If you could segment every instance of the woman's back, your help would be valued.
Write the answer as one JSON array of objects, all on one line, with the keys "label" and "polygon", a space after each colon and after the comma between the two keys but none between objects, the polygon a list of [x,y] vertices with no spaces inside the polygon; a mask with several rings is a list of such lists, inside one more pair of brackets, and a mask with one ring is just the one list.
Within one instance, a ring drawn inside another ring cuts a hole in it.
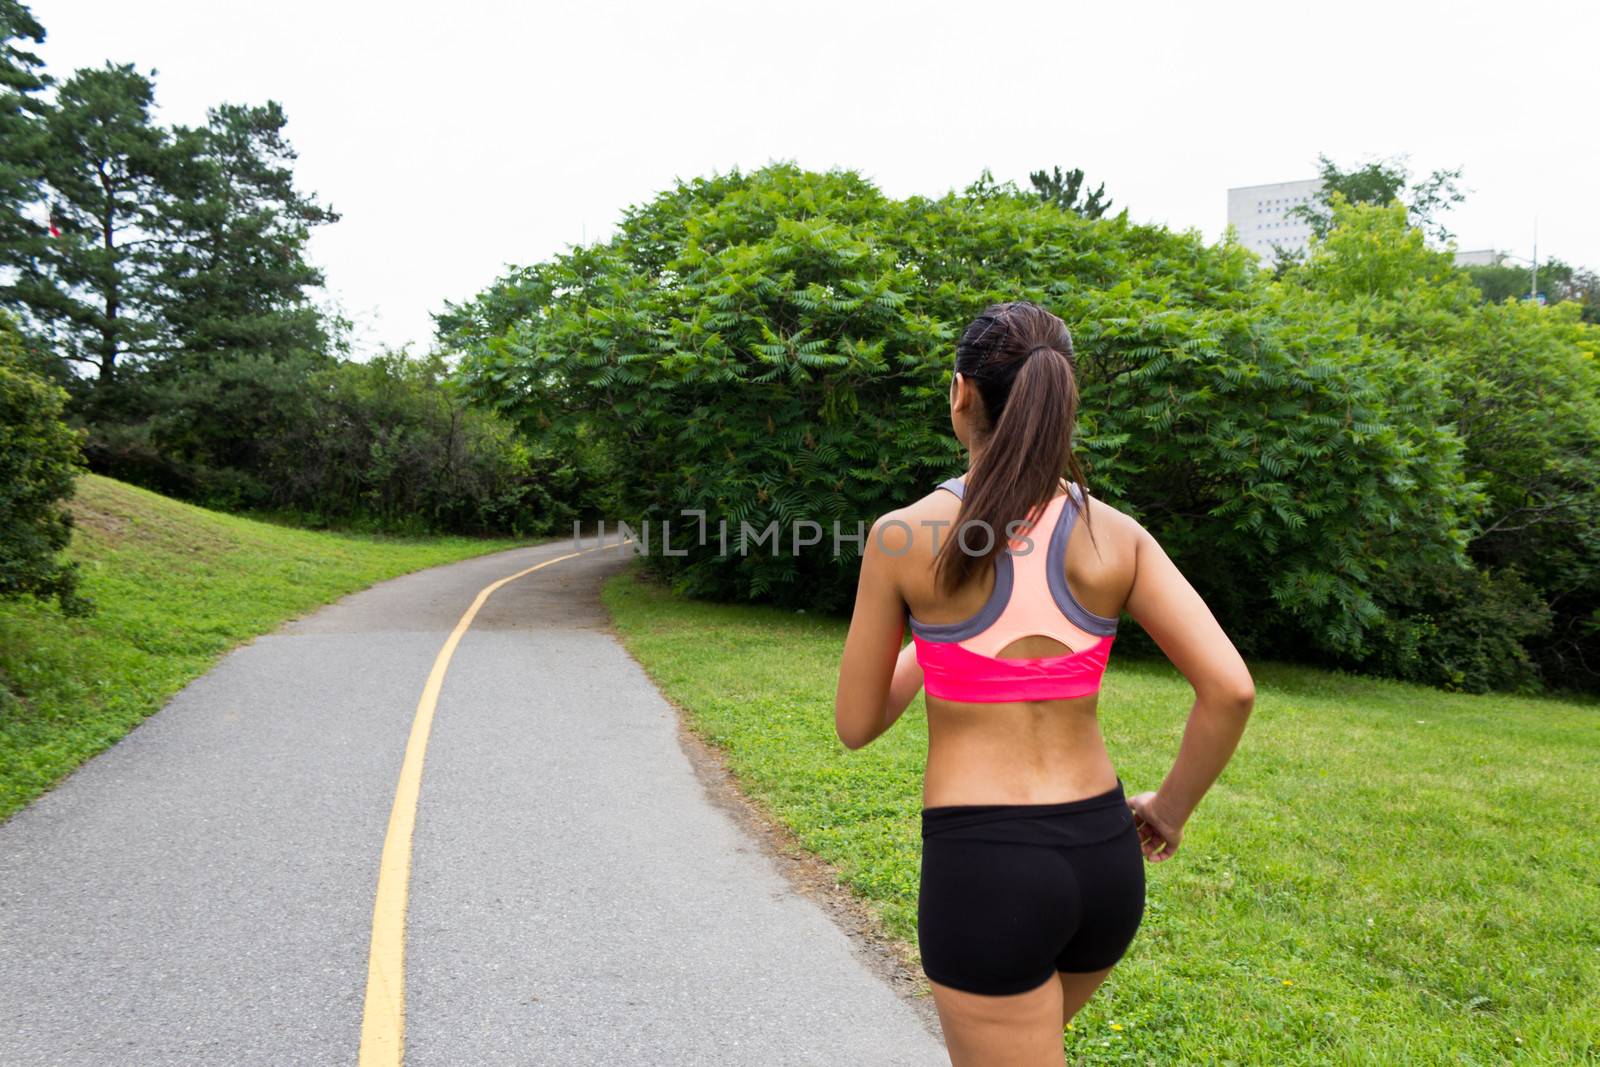
[{"label": "woman's back", "polygon": [[[986,307],[960,334],[950,386],[950,425],[969,456],[969,474],[877,520],[868,534],[835,697],[835,725],[840,741],[853,750],[891,728],[920,689],[927,694],[929,750],[924,789],[917,939],[955,1067],[1001,1063],[1061,1063],[1061,1030],[1127,951],[1142,920],[1145,892],[1142,855],[1157,863],[1174,855],[1185,822],[1233,752],[1255,696],[1248,670],[1200,597],[1139,522],[1091,498],[1071,443],[1078,397],[1070,332],[1058,317],[1025,300]],[[1196,702],[1174,767],[1157,790],[1127,794],[1106,752],[1097,717],[1098,693],[1120,618],[1126,612],[1195,686]],[[914,642],[901,647],[908,619]]]},{"label": "woman's back", "polygon": [[[1098,688],[1122,609],[1134,581],[1135,542],[1124,516],[1097,500],[1092,501],[1094,535],[1080,520],[1081,491],[1062,488],[1013,547],[952,593],[942,591],[933,568],[939,544],[951,534],[966,486],[955,479],[884,520],[891,531],[897,518],[910,530],[896,566],[926,682],[930,748],[923,796],[926,806],[978,803],[1052,803],[1100,793],[1116,782],[1097,721]],[[981,533],[971,532],[966,543],[981,548]]]}]

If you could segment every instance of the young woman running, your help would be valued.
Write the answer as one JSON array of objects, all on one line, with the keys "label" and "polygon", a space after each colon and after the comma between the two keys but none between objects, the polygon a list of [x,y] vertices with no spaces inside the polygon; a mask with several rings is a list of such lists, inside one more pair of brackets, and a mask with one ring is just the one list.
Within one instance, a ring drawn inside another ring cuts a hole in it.
[{"label": "young woman running", "polygon": [[[1150,534],[1134,519],[1089,496],[1071,445],[1078,401],[1071,338],[1061,319],[1035,304],[1016,302],[991,306],[965,329],[958,343],[950,400],[953,430],[970,455],[968,470],[917,501],[878,519],[868,538],[836,696],[836,730],[848,748],[860,748],[887,730],[925,686],[929,737],[922,819],[923,847],[918,925],[920,949],[954,1067],[1032,1067],[1063,1062],[1062,1030],[1129,948],[1145,912],[1144,858],[1157,863],[1173,857],[1189,817],[1230,759],[1253,707],[1254,687],[1248,668],[1203,601]],[[1197,695],[1175,763],[1158,790],[1125,797],[1095,717],[1100,680],[1123,611],[1145,630],[1191,683]],[[907,621],[914,641],[900,649]]]}]

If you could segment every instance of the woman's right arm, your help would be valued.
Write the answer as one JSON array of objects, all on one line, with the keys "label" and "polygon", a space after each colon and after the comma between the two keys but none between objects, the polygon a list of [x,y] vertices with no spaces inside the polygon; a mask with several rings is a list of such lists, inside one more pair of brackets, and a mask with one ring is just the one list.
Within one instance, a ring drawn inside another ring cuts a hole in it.
[{"label": "woman's right arm", "polygon": [[1155,862],[1167,859],[1175,852],[1185,823],[1229,761],[1241,737],[1254,704],[1255,686],[1245,663],[1204,602],[1151,534],[1135,523],[1138,532],[1135,579],[1125,610],[1150,636],[1193,686],[1196,696],[1173,767],[1156,792],[1130,798],[1129,803],[1144,825],[1140,827],[1146,856]]}]

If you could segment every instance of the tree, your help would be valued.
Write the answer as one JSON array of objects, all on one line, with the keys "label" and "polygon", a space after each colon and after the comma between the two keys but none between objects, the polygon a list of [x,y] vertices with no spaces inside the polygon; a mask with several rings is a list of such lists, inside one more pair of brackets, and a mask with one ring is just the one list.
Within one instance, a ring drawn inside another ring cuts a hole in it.
[{"label": "tree", "polygon": [[[1532,282],[1529,267],[1503,264],[1496,264],[1468,266],[1463,269],[1479,289],[1485,301],[1498,304],[1508,299],[1523,299],[1529,296]],[[1549,275],[1546,265],[1540,265],[1539,278],[1541,282],[1547,282]]]},{"label": "tree", "polygon": [[156,247],[154,283],[169,351],[196,354],[243,351],[280,355],[295,350],[323,351],[329,343],[320,314],[306,291],[323,284],[323,274],[305,260],[305,248],[313,227],[338,220],[338,215],[295,188],[292,163],[297,156],[283,134],[287,119],[279,104],[270,102],[260,107],[224,105],[210,110],[205,127],[174,129],[173,195],[159,204],[157,227],[165,239]]},{"label": "tree", "polygon": [[1030,172],[1030,181],[1042,201],[1090,219],[1102,218],[1111,206],[1112,201],[1104,196],[1104,183],[1087,195],[1081,204],[1077,199],[1084,180],[1084,173],[1080,167],[1063,173],[1059,166],[1054,166],[1050,172],[1038,171]]},{"label": "tree", "polygon": [[1549,679],[1600,690],[1600,436],[1600,330],[1582,323],[1575,301],[1542,307],[1525,300],[1475,306],[1469,314],[1445,321],[1446,329],[1434,335],[1439,357],[1453,372],[1456,422],[1467,443],[1468,474],[1486,483],[1491,505],[1480,518],[1471,547],[1473,557],[1489,567],[1512,568],[1526,577],[1551,612],[1549,628],[1528,645]]},{"label": "tree", "polygon": [[1436,170],[1420,183],[1413,184],[1403,156],[1366,163],[1352,170],[1344,170],[1325,155],[1319,154],[1318,163],[1321,186],[1311,203],[1298,205],[1288,214],[1306,221],[1318,239],[1326,238],[1333,223],[1333,196],[1338,194],[1351,204],[1385,205],[1409,192],[1405,202],[1410,223],[1440,243],[1454,236],[1444,227],[1441,216],[1466,197],[1456,184],[1462,174],[1461,168]]},{"label": "tree", "polygon": [[108,64],[78,71],[61,86],[54,109],[46,114],[43,171],[52,224],[60,234],[39,244],[6,295],[22,306],[64,359],[95,367],[102,384],[113,380],[119,358],[148,354],[161,331],[154,281],[161,206],[168,195],[174,161],[170,138],[151,121],[153,82],[130,65]]},{"label": "tree", "polygon": [[1422,231],[1412,224],[1408,210],[1395,198],[1379,204],[1350,201],[1337,189],[1328,196],[1332,222],[1324,236],[1313,238],[1308,259],[1296,273],[1298,281],[1342,302],[1360,302],[1371,299],[1398,299],[1415,292],[1431,293],[1436,307],[1447,308],[1453,313],[1464,313],[1471,307],[1471,296],[1450,253],[1429,249]]},{"label": "tree", "polygon": [[[1537,282],[1539,291],[1551,305],[1569,301],[1579,304],[1581,321],[1600,324],[1600,277],[1594,271],[1573,266],[1554,257],[1537,266]],[[1463,267],[1488,303],[1500,303],[1508,299],[1524,299],[1529,297],[1534,278],[1528,266],[1501,264]]]},{"label": "tree", "polygon": [[45,139],[42,117],[47,107],[37,95],[51,83],[38,56],[20,45],[42,43],[46,33],[24,5],[14,0],[0,0],[0,268],[16,269],[46,231],[26,213],[38,202],[42,177],[42,147]]},{"label": "tree", "polygon": [[0,597],[12,598],[26,595],[55,599],[65,613],[85,614],[92,605],[79,595],[77,564],[61,561],[58,555],[70,543],[73,515],[61,505],[73,494],[81,462],[79,436],[62,421],[66,392],[29,371],[20,360],[20,338],[10,317],[0,312]]},{"label": "tree", "polygon": [[1569,280],[1565,282],[1560,291],[1560,299],[1573,301],[1579,304],[1582,321],[1592,324],[1600,324],[1600,275],[1588,268],[1572,268],[1572,274]]},{"label": "tree", "polygon": [[1426,371],[1446,375],[1448,404],[1435,414],[1464,444],[1464,474],[1483,491],[1482,507],[1471,516],[1469,550],[1476,574],[1450,566],[1390,574],[1382,594],[1392,607],[1383,656],[1411,660],[1398,673],[1467,688],[1532,688],[1541,675],[1554,684],[1600,689],[1600,460],[1600,331],[1582,322],[1575,301],[1544,308],[1523,300],[1485,304],[1449,252],[1430,250],[1398,201],[1382,206],[1350,204],[1334,197],[1334,225],[1286,287],[1331,298],[1357,334],[1398,351],[1396,381]]},{"label": "tree", "polygon": [[[587,428],[616,463],[617,518],[651,521],[651,563],[690,594],[771,600],[821,611],[848,606],[858,572],[850,541],[834,551],[833,521],[845,537],[959,470],[964,459],[947,426],[952,341],[970,318],[993,300],[1032,299],[1059,313],[1076,335],[1083,405],[1077,442],[1095,493],[1134,514],[1162,539],[1248,652],[1358,658],[1383,613],[1375,598],[1387,575],[1414,558],[1460,562],[1465,546],[1459,527],[1472,495],[1460,477],[1459,442],[1438,417],[1445,403],[1442,376],[1419,359],[1395,375],[1389,350],[1375,349],[1305,292],[1270,290],[1245,250],[1117,218],[1087,219],[990,180],[938,199],[891,200],[855,172],[814,173],[778,165],[683,183],[629,213],[614,238],[513,274],[506,295],[476,302],[460,373],[476,394],[546,440]],[[481,333],[521,300],[528,309],[497,335]],[[683,510],[705,512],[705,539]],[[661,542],[661,520],[672,522],[670,557]],[[811,549],[793,542],[816,533]]]}]

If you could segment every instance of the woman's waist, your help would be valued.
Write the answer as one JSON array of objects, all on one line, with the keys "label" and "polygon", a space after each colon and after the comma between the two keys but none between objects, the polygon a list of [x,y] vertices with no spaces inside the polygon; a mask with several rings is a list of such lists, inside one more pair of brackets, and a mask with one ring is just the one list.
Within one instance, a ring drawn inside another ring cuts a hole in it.
[{"label": "woman's waist", "polygon": [[1077,802],[1105,793],[1119,779],[1097,731],[1073,744],[1058,747],[1034,741],[1034,746],[1020,745],[973,746],[931,740],[922,789],[925,808],[961,805],[1054,805]]},{"label": "woman's waist", "polygon": [[1111,787],[1062,801],[1018,803],[948,803],[925,806],[921,816],[923,837],[947,840],[968,840],[1057,847],[1096,844],[1127,832],[1133,824],[1122,781],[1118,776]]},{"label": "woman's waist", "polygon": [[1102,792],[1116,780],[1116,772],[1106,748],[1097,718],[1091,709],[1052,709],[1048,714],[1026,713],[1006,715],[1001,705],[972,714],[930,710],[924,794],[926,804],[975,803],[1060,803]]}]

